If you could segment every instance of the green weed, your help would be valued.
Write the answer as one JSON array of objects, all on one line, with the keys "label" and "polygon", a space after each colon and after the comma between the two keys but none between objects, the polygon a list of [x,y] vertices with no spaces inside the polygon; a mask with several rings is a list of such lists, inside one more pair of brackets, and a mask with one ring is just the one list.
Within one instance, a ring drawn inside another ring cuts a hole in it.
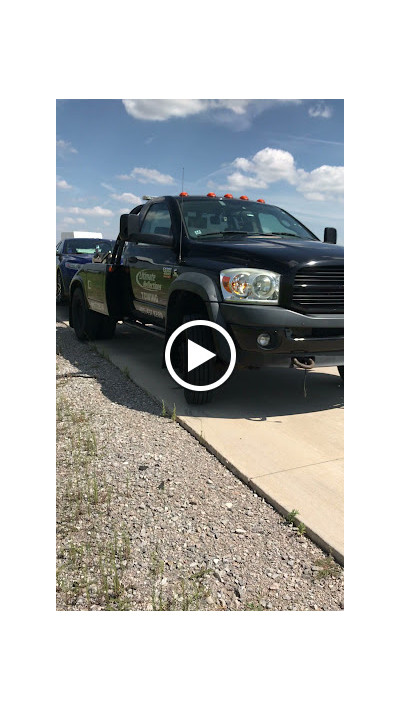
[{"label": "green weed", "polygon": [[286,519],[289,524],[294,524],[296,516],[299,514],[299,511],[295,509],[293,509],[288,515],[287,513]]},{"label": "green weed", "polygon": [[316,577],[320,579],[321,578],[334,577],[340,577],[342,572],[340,567],[335,561],[332,555],[330,553],[327,558],[320,558],[315,561],[314,564],[315,567],[319,567],[320,569],[317,573]]}]

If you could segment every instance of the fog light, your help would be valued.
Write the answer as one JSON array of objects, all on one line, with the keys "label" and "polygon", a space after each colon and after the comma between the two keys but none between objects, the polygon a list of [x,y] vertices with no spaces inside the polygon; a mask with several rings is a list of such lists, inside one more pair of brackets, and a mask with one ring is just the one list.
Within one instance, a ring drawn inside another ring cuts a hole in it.
[{"label": "fog light", "polygon": [[264,348],[267,347],[270,343],[271,337],[270,335],[266,333],[261,333],[257,338],[257,342],[260,346]]}]

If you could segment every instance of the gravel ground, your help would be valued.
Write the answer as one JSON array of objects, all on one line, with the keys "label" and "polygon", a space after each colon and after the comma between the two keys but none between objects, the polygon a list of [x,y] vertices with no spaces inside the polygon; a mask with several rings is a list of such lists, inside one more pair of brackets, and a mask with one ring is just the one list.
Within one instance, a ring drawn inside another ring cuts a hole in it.
[{"label": "gravel ground", "polygon": [[78,342],[72,330],[57,322],[57,610],[338,610],[343,608],[343,571],[337,564],[240,481],[172,418],[162,416],[160,405],[149,397],[89,344]]}]

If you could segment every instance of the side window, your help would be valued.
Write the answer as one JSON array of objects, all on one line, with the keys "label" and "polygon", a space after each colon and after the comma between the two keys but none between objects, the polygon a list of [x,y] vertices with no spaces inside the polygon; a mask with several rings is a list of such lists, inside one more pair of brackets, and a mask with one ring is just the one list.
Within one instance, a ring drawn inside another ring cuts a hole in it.
[{"label": "side window", "polygon": [[172,234],[170,213],[166,204],[156,204],[151,206],[141,226],[141,232],[151,234],[155,234],[168,235]]}]

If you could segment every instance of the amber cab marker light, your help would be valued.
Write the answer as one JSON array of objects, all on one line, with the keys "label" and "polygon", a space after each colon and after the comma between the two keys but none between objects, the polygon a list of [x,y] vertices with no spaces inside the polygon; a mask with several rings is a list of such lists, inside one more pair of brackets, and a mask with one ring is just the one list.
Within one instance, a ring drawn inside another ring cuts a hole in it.
[{"label": "amber cab marker light", "polygon": [[249,198],[247,196],[243,195],[239,197],[241,198],[239,199],[244,200],[249,200]]},{"label": "amber cab marker light", "polygon": [[188,193],[186,192],[182,192],[178,195],[181,197],[185,197],[188,196]]},{"label": "amber cab marker light", "polygon": [[257,202],[262,203],[266,204],[265,203],[265,200],[263,199],[258,199]]},{"label": "amber cab marker light", "polygon": [[207,195],[207,197],[216,197],[216,194],[212,192],[209,192]]},{"label": "amber cab marker light", "polygon": [[226,194],[225,193],[224,198],[230,199],[233,199],[233,195],[231,194]]}]

